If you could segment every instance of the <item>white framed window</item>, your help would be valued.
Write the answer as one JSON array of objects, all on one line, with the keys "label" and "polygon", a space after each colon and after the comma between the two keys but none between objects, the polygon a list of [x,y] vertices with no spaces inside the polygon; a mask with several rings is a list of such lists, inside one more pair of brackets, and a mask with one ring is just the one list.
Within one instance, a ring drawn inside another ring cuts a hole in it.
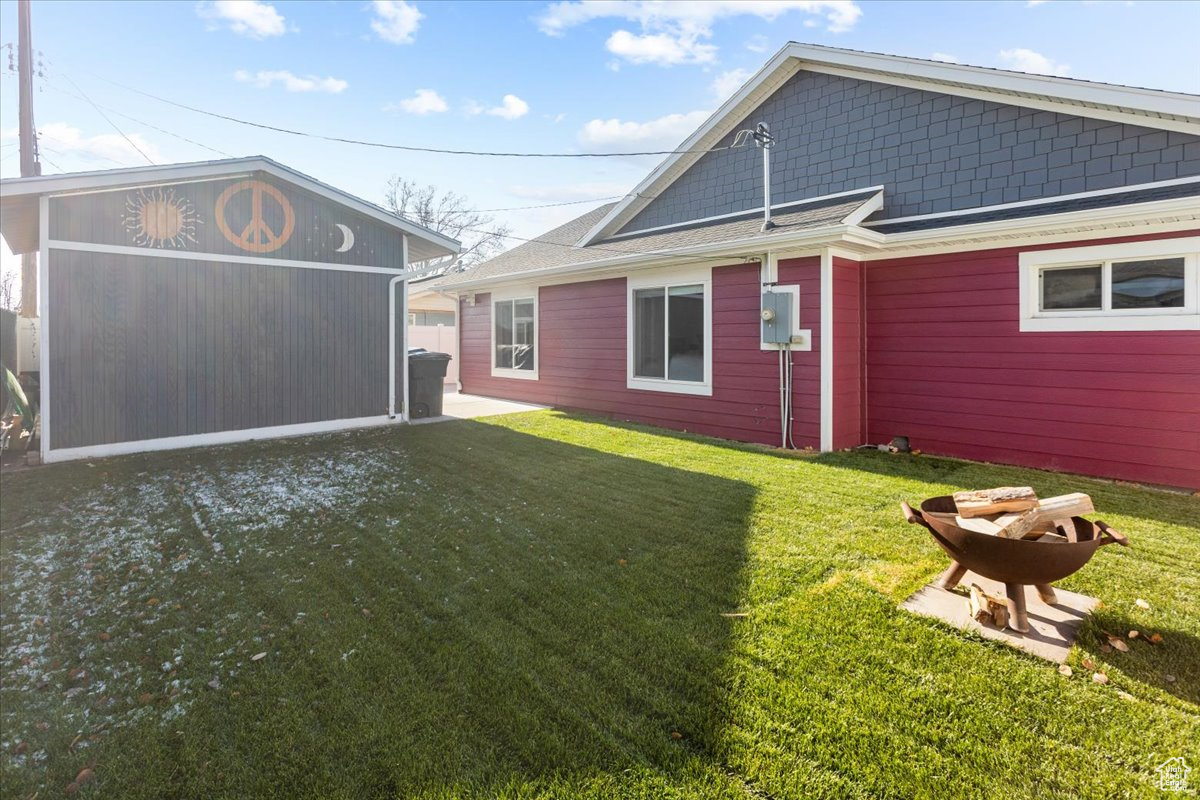
[{"label": "white framed window", "polygon": [[1025,252],[1020,254],[1020,330],[1032,332],[1071,331],[1143,331],[1200,329],[1200,237],[1181,238]]},{"label": "white framed window", "polygon": [[712,395],[712,310],[711,267],[631,276],[627,282],[627,388],[699,395]]},{"label": "white framed window", "polygon": [[537,380],[538,373],[538,290],[534,289],[493,293],[491,300],[491,326],[492,376]]}]

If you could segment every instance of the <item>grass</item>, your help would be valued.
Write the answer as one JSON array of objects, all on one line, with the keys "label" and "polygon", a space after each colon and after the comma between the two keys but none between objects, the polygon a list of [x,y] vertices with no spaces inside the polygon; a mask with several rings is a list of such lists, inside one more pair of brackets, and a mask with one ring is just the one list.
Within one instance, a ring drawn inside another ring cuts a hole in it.
[{"label": "grass", "polygon": [[[822,798],[999,797],[1073,798],[1159,796],[1154,766],[1174,755],[1200,764],[1200,509],[1196,498],[1045,473],[929,458],[868,453],[797,458],[695,437],[549,411],[506,417],[61,466],[5,476],[0,521],[0,664],[0,795],[147,798],[271,797]],[[896,505],[963,487],[1032,483],[1043,495],[1082,488],[1134,547],[1108,547],[1062,586],[1103,598],[1071,656],[1074,678],[1033,657],[897,609],[900,601],[942,569],[945,559],[922,529],[903,523]],[[1133,640],[1130,653],[1100,652],[1102,631],[1162,633],[1162,645]],[[1110,676],[1107,687],[1091,682],[1085,657]]]}]

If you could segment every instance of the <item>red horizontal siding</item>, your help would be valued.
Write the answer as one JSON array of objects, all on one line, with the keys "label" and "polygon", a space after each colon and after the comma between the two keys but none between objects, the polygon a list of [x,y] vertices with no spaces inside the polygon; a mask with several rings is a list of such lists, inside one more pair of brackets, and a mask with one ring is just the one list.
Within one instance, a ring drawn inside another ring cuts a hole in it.
[{"label": "red horizontal siding", "polygon": [[[1200,331],[1161,332],[1028,333],[1019,331],[1019,249],[994,250],[868,262],[865,271],[867,429],[870,441],[886,441],[894,435],[908,435],[913,446],[929,452],[1152,483],[1200,488]],[[1112,242],[1185,235],[1108,239]]]},{"label": "red horizontal siding", "polygon": [[[779,387],[777,354],[759,350],[759,266],[741,265],[713,269],[713,396],[705,397],[628,389],[626,385],[626,280],[619,278],[539,288],[539,380],[492,377],[490,363],[490,296],[478,294],[474,306],[462,302],[460,333],[461,380],[464,392],[576,409],[726,438],[770,444],[779,444]],[[799,446],[819,446],[819,340],[811,352],[793,354],[794,439]],[[800,285],[803,320],[819,333],[819,266],[814,258],[785,262],[780,265],[780,282]]]}]

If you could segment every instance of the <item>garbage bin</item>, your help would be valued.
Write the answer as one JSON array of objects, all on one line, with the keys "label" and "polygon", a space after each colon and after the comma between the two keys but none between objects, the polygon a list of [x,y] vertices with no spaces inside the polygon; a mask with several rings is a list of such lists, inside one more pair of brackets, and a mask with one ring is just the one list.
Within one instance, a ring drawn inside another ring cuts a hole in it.
[{"label": "garbage bin", "polygon": [[444,381],[451,356],[445,353],[423,351],[413,352],[419,348],[410,349],[408,356],[409,374],[409,418],[422,418],[442,415],[443,409]]}]

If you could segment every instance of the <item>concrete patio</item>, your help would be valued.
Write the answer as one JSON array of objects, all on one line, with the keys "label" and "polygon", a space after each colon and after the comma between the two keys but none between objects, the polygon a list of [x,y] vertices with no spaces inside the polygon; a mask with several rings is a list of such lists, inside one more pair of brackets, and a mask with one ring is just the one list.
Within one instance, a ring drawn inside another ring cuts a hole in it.
[{"label": "concrete patio", "polygon": [[443,414],[439,416],[411,420],[412,425],[442,422],[458,419],[469,419],[544,409],[546,406],[510,401],[448,391],[443,398]]}]

